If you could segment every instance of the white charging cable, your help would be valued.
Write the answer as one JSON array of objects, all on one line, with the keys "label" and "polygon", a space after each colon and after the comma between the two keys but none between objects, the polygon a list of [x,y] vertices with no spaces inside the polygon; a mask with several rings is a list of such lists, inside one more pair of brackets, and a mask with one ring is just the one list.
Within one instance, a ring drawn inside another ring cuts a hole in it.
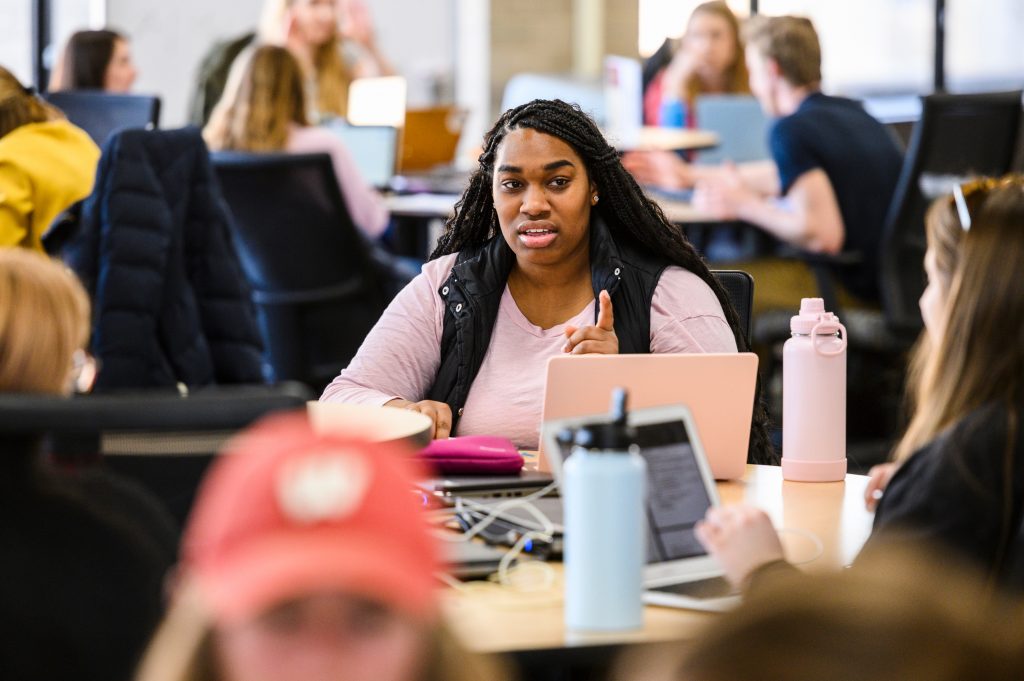
[{"label": "white charging cable", "polygon": [[[555,571],[546,563],[534,561],[519,564],[513,572],[512,562],[519,557],[531,541],[553,542],[555,528],[550,519],[539,509],[532,502],[558,489],[558,482],[554,481],[543,488],[523,497],[512,498],[492,506],[478,503],[462,498],[457,499],[453,512],[457,515],[467,509],[488,513],[481,520],[462,533],[443,532],[438,535],[446,541],[458,543],[468,541],[479,534],[498,519],[505,512],[515,508],[522,508],[536,520],[540,530],[529,529],[521,534],[511,548],[505,552],[500,561],[497,574],[499,584],[521,591],[534,591],[550,589],[555,584]],[[539,583],[517,578],[530,572],[540,572]],[[454,580],[446,579],[447,583],[462,590],[466,585]]]}]

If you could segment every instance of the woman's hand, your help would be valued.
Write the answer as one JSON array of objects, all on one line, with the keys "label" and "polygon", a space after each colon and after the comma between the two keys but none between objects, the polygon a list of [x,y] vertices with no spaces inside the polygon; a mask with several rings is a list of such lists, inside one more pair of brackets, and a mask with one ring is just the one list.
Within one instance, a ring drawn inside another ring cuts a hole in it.
[{"label": "woman's hand", "polygon": [[375,34],[370,13],[363,0],[348,0],[340,4],[340,31],[343,38],[354,42],[370,50],[375,49]]},{"label": "woman's hand", "polygon": [[433,423],[432,439],[444,439],[450,436],[452,421],[451,408],[447,403],[429,400],[425,400],[413,403],[403,399],[395,399],[386,403],[385,406],[408,409],[428,416]]},{"label": "woman's hand", "polygon": [[568,339],[563,347],[563,352],[570,354],[618,354],[619,348],[617,337],[614,330],[614,321],[611,298],[606,290],[602,290],[599,295],[599,312],[596,326],[587,326],[579,328],[567,326],[564,332]]},{"label": "woman's hand", "polygon": [[698,58],[683,40],[669,64],[665,69],[662,82],[664,93],[673,95],[685,100],[686,96],[685,87],[687,83],[697,70],[698,64]]},{"label": "woman's hand", "polygon": [[867,510],[874,511],[897,468],[897,463],[886,463],[873,466],[869,472],[869,480],[865,492],[865,503]]},{"label": "woman's hand", "polygon": [[698,522],[695,528],[696,537],[722,567],[729,582],[738,588],[742,587],[751,573],[760,566],[784,558],[783,548],[771,521],[764,511],[747,505],[732,505],[709,509],[704,520]]},{"label": "woman's hand", "polygon": [[725,162],[716,173],[696,183],[691,205],[699,212],[721,220],[733,220],[737,218],[740,207],[745,203],[757,200],[758,195],[747,187],[738,169],[730,162]]}]

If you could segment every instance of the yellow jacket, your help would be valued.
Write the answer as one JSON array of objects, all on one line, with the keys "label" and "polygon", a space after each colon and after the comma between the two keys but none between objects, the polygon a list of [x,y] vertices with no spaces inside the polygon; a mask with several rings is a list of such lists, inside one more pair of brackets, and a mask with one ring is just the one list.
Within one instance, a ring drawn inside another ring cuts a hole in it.
[{"label": "yellow jacket", "polygon": [[0,247],[19,246],[42,251],[41,236],[61,212],[91,193],[100,153],[98,148],[85,132],[65,120],[26,124],[0,138]]}]

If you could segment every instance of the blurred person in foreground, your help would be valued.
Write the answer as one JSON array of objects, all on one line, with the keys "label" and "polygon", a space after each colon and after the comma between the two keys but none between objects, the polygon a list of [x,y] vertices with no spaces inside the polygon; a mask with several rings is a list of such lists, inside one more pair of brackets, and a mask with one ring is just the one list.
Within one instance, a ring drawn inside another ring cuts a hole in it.
[{"label": "blurred person in foreground", "polygon": [[439,547],[424,516],[421,497],[412,491],[419,472],[404,447],[315,434],[302,414],[271,417],[231,442],[204,482],[186,532],[178,582],[171,610],[152,643],[138,677],[139,681],[377,681],[490,680],[507,678],[496,661],[465,653],[441,623],[439,607]]},{"label": "blurred person in foreground", "polygon": [[812,576],[780,573],[765,581],[734,610],[710,620],[684,645],[673,643],[623,655],[613,679],[635,681],[803,681],[807,679],[897,681],[907,679],[1008,681],[1024,677],[1024,604],[1016,600],[991,601],[981,575],[939,551],[908,550],[907,545],[889,544],[862,559],[855,570]]},{"label": "blurred person in foreground", "polygon": [[[60,470],[44,455],[43,434],[22,429],[17,419],[8,419],[0,434],[0,567],[0,676],[6,681],[73,678],[79,681],[106,681],[129,678],[163,612],[163,580],[174,560],[177,538],[172,519],[146,491],[101,469]],[[89,335],[90,305],[84,290],[71,271],[43,255],[24,249],[0,249],[0,390],[5,402],[26,415],[88,388],[95,368],[83,349]]]}]

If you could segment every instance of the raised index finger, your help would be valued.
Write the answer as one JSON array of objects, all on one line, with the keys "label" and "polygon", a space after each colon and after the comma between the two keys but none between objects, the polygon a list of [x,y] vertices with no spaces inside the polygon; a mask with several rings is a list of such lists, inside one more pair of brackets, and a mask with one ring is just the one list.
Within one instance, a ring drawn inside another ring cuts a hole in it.
[{"label": "raised index finger", "polygon": [[614,319],[612,302],[610,296],[606,290],[602,290],[599,295],[599,312],[597,322],[597,326],[603,330],[611,332],[614,331]]}]

